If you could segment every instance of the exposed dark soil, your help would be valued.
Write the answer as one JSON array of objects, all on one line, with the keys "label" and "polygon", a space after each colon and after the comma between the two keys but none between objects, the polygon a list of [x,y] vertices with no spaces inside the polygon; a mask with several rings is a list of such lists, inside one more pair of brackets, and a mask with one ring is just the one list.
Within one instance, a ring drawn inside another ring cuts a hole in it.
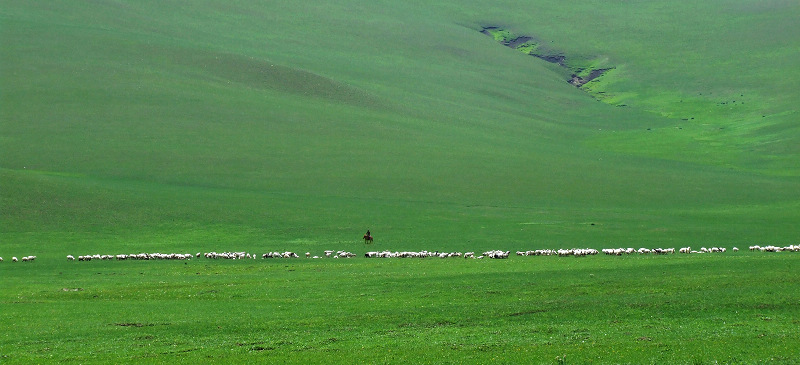
[{"label": "exposed dark soil", "polygon": [[152,324],[135,323],[129,322],[131,323],[115,323],[116,326],[129,327],[136,327],[155,326]]},{"label": "exposed dark soil", "polygon": [[526,36],[520,36],[504,43],[507,46],[515,49],[533,39],[532,37]]},{"label": "exposed dark soil", "polygon": [[563,55],[559,55],[537,54],[530,54],[533,56],[541,59],[551,63],[557,64],[563,67],[567,68],[566,63],[566,57]]},{"label": "exposed dark soil", "polygon": [[585,77],[580,77],[573,73],[571,80],[568,82],[576,87],[580,87],[585,84],[601,76],[612,68],[604,68],[602,69],[597,69],[593,70]]},{"label": "exposed dark soil", "polygon": [[493,26],[484,26],[481,31],[481,33],[487,35],[491,36],[491,31],[499,29],[499,27]]}]

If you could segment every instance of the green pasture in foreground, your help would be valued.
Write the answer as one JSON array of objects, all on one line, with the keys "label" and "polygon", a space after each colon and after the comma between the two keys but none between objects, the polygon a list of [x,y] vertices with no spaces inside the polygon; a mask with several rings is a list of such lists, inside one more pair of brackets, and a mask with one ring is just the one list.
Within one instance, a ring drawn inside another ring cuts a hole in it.
[{"label": "green pasture in foreground", "polygon": [[631,364],[796,363],[798,356],[800,305],[797,256],[793,253],[739,253],[726,254],[610,257],[513,257],[507,260],[423,259],[288,259],[229,261],[198,259],[186,262],[148,261],[69,262],[62,260],[0,266],[5,287],[0,295],[0,323],[5,333],[0,339],[3,363],[223,362],[312,363],[627,363]]},{"label": "green pasture in foreground", "polygon": [[[800,58],[800,4],[788,0],[713,0],[700,2],[590,1],[362,1],[266,2],[203,0],[190,2],[62,1],[0,1],[0,257],[0,362],[251,362],[411,362],[722,363],[797,362],[796,255],[736,255],[480,261],[316,261],[67,263],[64,255],[164,252],[365,250],[359,239],[368,228],[376,235],[374,249],[470,251],[581,247],[681,247],[797,244],[800,209],[800,134],[797,109]],[[534,38],[537,47],[563,54],[571,67],[614,67],[580,89],[568,84],[572,71],[506,47],[480,32],[487,27]],[[8,263],[11,256],[39,256],[31,265]]]}]

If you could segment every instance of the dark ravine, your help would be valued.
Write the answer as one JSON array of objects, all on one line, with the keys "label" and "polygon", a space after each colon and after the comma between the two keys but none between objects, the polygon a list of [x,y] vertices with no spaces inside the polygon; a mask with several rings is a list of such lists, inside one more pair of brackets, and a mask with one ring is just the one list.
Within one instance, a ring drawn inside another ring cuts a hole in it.
[{"label": "dark ravine", "polygon": [[603,68],[601,69],[595,69],[589,72],[589,74],[583,78],[576,75],[577,74],[572,74],[571,78],[569,81],[569,83],[579,88],[585,84],[601,76],[606,72],[613,68]]},{"label": "dark ravine", "polygon": [[514,39],[505,43],[505,45],[512,48],[516,48],[532,40],[534,38],[526,36],[522,36]]},{"label": "dark ravine", "polygon": [[[580,88],[587,83],[601,76],[615,67],[608,67],[589,70],[587,74],[585,68],[576,68],[570,67],[567,56],[561,52],[553,50],[551,48],[542,46],[542,42],[538,40],[535,36],[524,35],[518,36],[498,26],[483,26],[480,32],[493,38],[500,43],[510,48],[518,50],[522,52],[550,63],[556,64],[571,72],[570,79],[565,80],[570,84]],[[584,76],[579,76],[579,74],[584,74]]]}]

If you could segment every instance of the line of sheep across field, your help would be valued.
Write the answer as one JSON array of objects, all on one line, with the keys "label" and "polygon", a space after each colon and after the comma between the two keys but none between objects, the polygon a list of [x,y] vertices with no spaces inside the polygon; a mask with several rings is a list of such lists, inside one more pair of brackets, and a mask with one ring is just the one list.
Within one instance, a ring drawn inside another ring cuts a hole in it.
[{"label": "line of sheep across field", "polygon": [[[25,262],[32,262],[38,257],[36,256],[23,256],[21,260],[17,257],[15,256],[11,258],[11,262],[16,262],[20,261]],[[4,261],[3,257],[0,257],[0,262],[2,262]]]},{"label": "line of sheep across field", "polygon": [[[74,256],[72,255],[67,255],[67,259],[71,261],[114,260],[120,261],[131,260],[189,260],[195,258],[240,260],[247,259],[257,259],[259,255],[250,253],[243,251],[237,252],[209,252],[203,253],[199,252],[194,255],[187,253],[171,253],[167,254],[161,253],[150,253],[103,255],[99,254]],[[299,258],[299,254],[289,251],[282,252],[269,252],[260,256],[264,259],[271,258]],[[336,251],[328,250],[324,252],[325,257],[342,258],[349,258],[357,256],[349,251]],[[307,251],[306,258],[321,258],[318,256],[313,256]]]},{"label": "line of sheep across field", "polygon": [[[595,255],[602,253],[606,255],[617,256],[637,254],[638,255],[665,255],[678,253],[683,254],[704,254],[723,253],[727,252],[727,248],[723,247],[702,248],[695,250],[690,247],[684,247],[677,250],[673,248],[608,248],[600,250],[589,248],[555,249],[545,249],[522,251],[516,251],[517,256],[570,256],[579,257]],[[229,259],[234,260],[257,259],[259,255],[241,251],[239,252],[199,252],[194,255],[186,253],[149,253],[105,255],[98,254],[74,256],[69,254],[65,257],[71,261],[116,260],[120,261],[131,260],[186,260],[203,258],[208,259]],[[511,251],[493,250],[481,253],[469,252],[410,251],[369,251],[364,254],[364,258],[451,258],[460,257],[468,259],[507,259]],[[308,251],[302,256],[292,251],[270,252],[260,255],[262,259],[282,258],[287,259],[304,257],[309,259],[332,258],[352,258],[358,256],[352,252],[340,250],[327,250],[319,255],[313,255]],[[764,246],[754,245],[748,247],[751,252],[800,252],[800,245],[777,246],[771,245]],[[10,262],[32,262],[38,257],[31,255],[19,259],[15,256],[11,258]],[[736,253],[740,250],[734,246],[731,251]],[[0,256],[0,263],[5,260]]]}]

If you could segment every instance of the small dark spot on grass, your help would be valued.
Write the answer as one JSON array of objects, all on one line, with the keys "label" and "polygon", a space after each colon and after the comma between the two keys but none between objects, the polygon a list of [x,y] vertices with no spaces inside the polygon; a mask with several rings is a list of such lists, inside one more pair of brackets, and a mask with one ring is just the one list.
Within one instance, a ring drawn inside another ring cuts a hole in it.
[{"label": "small dark spot on grass", "polygon": [[124,323],[115,323],[114,325],[118,326],[127,327],[146,327],[144,326],[151,327],[155,325],[151,323],[147,324],[146,324],[135,322],[128,322]]},{"label": "small dark spot on grass", "polygon": [[497,346],[496,344],[479,344],[477,348],[478,351],[485,352],[494,350]]},{"label": "small dark spot on grass", "polygon": [[454,322],[447,320],[442,320],[444,321],[439,321],[435,322],[429,326],[427,327],[431,328],[433,328],[449,326],[456,324]]},{"label": "small dark spot on grass", "polygon": [[255,346],[251,348],[251,351],[270,351],[276,349],[273,347],[267,347],[259,346]]},{"label": "small dark spot on grass", "polygon": [[637,341],[652,341],[651,337],[643,336],[638,338],[637,337]]},{"label": "small dark spot on grass", "polygon": [[237,341],[236,346],[241,346],[239,347],[246,346],[261,345],[267,343],[263,341],[255,341],[257,342],[239,343]]},{"label": "small dark spot on grass", "polygon": [[519,312],[517,312],[509,314],[509,316],[513,317],[518,316],[533,314],[546,312],[546,310],[542,309],[534,309],[536,310],[531,310]]}]

